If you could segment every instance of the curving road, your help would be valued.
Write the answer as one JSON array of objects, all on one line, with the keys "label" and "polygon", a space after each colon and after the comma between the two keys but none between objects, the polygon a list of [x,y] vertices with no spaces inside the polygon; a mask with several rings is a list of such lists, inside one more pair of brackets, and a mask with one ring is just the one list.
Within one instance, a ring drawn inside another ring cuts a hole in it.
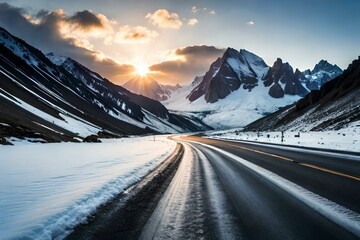
[{"label": "curving road", "polygon": [[172,181],[142,231],[140,239],[327,239],[360,239],[360,157],[356,155],[334,153],[253,143],[224,141],[190,136],[186,136],[177,140],[185,146],[184,157]]}]

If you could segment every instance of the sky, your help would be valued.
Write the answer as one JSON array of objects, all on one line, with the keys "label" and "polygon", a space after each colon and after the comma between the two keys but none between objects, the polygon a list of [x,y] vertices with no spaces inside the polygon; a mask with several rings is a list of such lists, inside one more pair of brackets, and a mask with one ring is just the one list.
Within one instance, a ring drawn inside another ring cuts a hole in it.
[{"label": "sky", "polygon": [[278,57],[289,63],[295,68],[302,70],[313,68],[315,64],[324,59],[345,69],[351,61],[360,55],[360,13],[360,0],[354,0],[184,0],[53,0],[0,0],[0,26],[46,53],[53,52],[59,55],[69,56],[118,84],[122,84],[136,75],[139,68],[142,73],[149,68],[149,76],[164,84],[188,84],[198,75],[202,75],[208,70],[211,63],[221,56],[226,48],[245,49],[261,56],[270,67]]}]

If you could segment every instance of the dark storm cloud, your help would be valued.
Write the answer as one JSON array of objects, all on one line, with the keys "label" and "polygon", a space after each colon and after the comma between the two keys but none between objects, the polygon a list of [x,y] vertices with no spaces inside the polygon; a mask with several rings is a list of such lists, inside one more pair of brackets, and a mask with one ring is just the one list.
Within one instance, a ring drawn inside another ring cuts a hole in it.
[{"label": "dark storm cloud", "polygon": [[104,26],[100,18],[93,13],[87,10],[83,10],[85,11],[80,11],[75,13],[72,17],[69,18],[69,21],[76,24],[80,27],[84,29],[97,28],[103,28]]},{"label": "dark storm cloud", "polygon": [[160,80],[169,82],[186,84],[190,82],[196,76],[204,75],[209,68],[212,62],[213,62],[224,53],[225,49],[219,48],[212,46],[200,45],[202,46],[190,46],[182,48],[179,48],[173,51],[178,58],[177,60],[167,61],[157,64],[151,66],[149,70],[156,72],[154,77]]},{"label": "dark storm cloud", "polygon": [[35,16],[37,18],[42,18],[49,14],[50,12],[46,10],[43,9],[39,11]]},{"label": "dark storm cloud", "polygon": [[203,45],[199,46],[189,46],[184,48],[180,48],[176,50],[176,54],[179,55],[185,55],[189,56],[194,55],[210,56],[211,57],[215,55],[219,55],[223,53],[224,51],[224,49],[220,49],[213,46],[210,46]]}]

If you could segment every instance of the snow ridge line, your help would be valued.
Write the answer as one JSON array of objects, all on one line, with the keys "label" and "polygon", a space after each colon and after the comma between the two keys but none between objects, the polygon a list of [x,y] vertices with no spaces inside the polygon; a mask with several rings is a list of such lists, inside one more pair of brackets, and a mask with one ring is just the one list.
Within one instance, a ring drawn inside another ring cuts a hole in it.
[{"label": "snow ridge line", "polygon": [[266,179],[270,181],[304,203],[308,206],[316,211],[325,217],[339,225],[352,233],[358,237],[360,237],[360,214],[344,207],[332,201],[318,195],[276,174],[235,155],[218,148],[205,144],[192,141],[188,142],[196,143],[225,155],[237,161],[241,164],[259,174]]}]

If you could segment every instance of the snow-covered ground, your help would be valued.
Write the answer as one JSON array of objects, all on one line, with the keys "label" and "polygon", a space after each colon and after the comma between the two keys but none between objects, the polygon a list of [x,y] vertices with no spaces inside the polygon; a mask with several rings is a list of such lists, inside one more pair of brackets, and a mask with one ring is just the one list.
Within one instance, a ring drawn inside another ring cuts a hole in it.
[{"label": "snow-covered ground", "polygon": [[156,136],[155,141],[151,135],[147,137],[128,138],[113,140],[103,140],[102,144],[86,143],[22,144],[14,146],[0,146],[0,239],[18,238],[25,239],[62,239],[71,229],[75,225],[82,221],[102,203],[106,202],[124,189],[137,181],[155,167],[174,151],[176,144],[165,136]]},{"label": "snow-covered ground", "polygon": [[356,152],[360,152],[360,126],[360,122],[357,124],[353,124],[347,128],[335,131],[313,132],[300,132],[300,137],[295,137],[295,135],[299,135],[299,132],[285,131],[284,134],[284,142],[281,142],[281,132],[260,132],[259,134],[255,132],[241,132],[241,129],[236,130],[216,131],[208,134],[210,138],[230,139],[239,140],[244,140],[278,144],[299,146],[316,148],[340,150]]},{"label": "snow-covered ground", "polygon": [[203,96],[192,102],[185,98],[190,93],[188,87],[185,87],[173,93],[172,97],[163,103],[167,108],[179,114],[188,115],[194,115],[200,118],[204,123],[217,129],[232,128],[246,125],[270,113],[277,111],[280,107],[284,107],[297,101],[301,98],[298,96],[285,95],[285,97],[280,99],[272,98],[268,93],[268,88],[264,87],[262,81],[261,83],[250,92],[241,88],[233,92],[224,99],[221,99],[214,103],[206,103],[206,102]]}]

